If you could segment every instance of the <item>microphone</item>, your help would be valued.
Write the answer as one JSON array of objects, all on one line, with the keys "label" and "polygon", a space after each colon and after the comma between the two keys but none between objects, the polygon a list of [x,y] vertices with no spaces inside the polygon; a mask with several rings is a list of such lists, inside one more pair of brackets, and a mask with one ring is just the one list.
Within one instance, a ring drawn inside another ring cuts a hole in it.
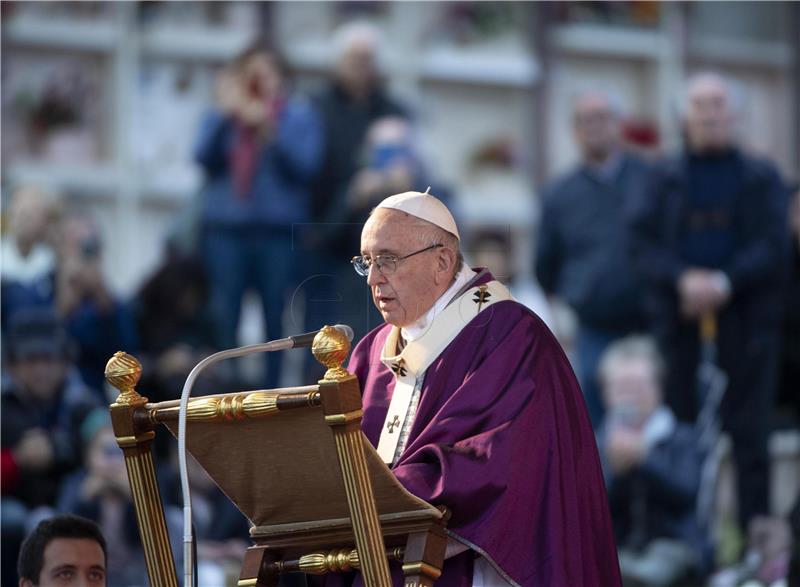
[{"label": "microphone", "polygon": [[[313,331],[302,334],[288,337],[292,342],[291,348],[295,348],[308,347],[312,345],[314,337],[318,334],[319,331]],[[354,335],[354,330],[348,325],[340,324],[332,326],[347,337],[348,341],[352,342]]]}]

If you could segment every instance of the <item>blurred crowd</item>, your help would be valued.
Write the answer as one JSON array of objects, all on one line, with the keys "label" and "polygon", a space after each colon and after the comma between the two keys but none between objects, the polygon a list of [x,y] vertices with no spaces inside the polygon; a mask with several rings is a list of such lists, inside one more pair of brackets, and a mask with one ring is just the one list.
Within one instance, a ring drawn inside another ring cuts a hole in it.
[{"label": "blurred crowd", "polygon": [[[658,159],[627,147],[621,131],[626,114],[610,92],[592,88],[574,97],[573,133],[583,158],[572,170],[544,186],[532,281],[516,276],[509,233],[478,231],[464,245],[468,263],[489,268],[554,328],[573,358],[597,436],[626,585],[740,584],[753,579],[769,586],[791,574],[792,536],[798,538],[798,505],[789,517],[771,518],[769,436],[776,427],[798,427],[800,367],[800,189],[791,190],[771,162],[751,156],[739,145],[735,129],[740,106],[734,86],[715,73],[692,76],[679,106],[685,149]],[[106,536],[110,585],[143,585],[146,581],[122,454],[117,447],[106,407],[114,396],[102,381],[105,362],[116,349],[135,353],[144,366],[140,389],[152,402],[177,398],[188,372],[205,355],[237,344],[245,293],[258,292],[268,339],[282,338],[286,312],[307,331],[332,323],[351,324],[358,339],[381,322],[364,283],[348,262],[359,250],[360,227],[373,206],[389,194],[426,188],[447,202],[448,190],[429,174],[414,145],[414,115],[384,89],[378,65],[379,36],[369,26],[354,23],[339,31],[335,37],[336,65],[326,88],[314,97],[294,92],[286,63],[275,48],[256,44],[219,72],[215,105],[202,122],[193,150],[206,182],[188,216],[168,237],[163,261],[130,300],[116,297],[102,271],[103,241],[89,213],[63,209],[56,197],[33,186],[18,186],[9,202],[2,246],[2,529],[2,584],[16,584],[14,561],[25,534],[55,511],[76,513],[96,521]],[[191,471],[202,585],[223,585],[243,554],[248,525],[199,467]],[[718,527],[710,511],[719,479],[720,437],[731,438],[742,554],[720,569]],[[219,366],[198,383],[197,394],[278,385],[285,380],[280,353],[269,353],[255,381],[236,364]],[[159,479],[173,538],[180,539],[180,497],[172,442],[162,434],[156,445]],[[310,360],[303,371],[308,383],[320,373]],[[564,307],[575,317],[576,328],[566,326]]]}]

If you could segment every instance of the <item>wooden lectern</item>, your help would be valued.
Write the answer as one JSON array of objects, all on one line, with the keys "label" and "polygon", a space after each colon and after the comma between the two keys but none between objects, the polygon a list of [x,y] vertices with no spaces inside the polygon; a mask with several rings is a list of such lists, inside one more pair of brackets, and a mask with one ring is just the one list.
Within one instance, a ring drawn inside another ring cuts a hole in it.
[{"label": "wooden lectern", "polygon": [[[188,403],[186,445],[190,453],[253,524],[250,531],[254,545],[246,550],[238,586],[275,586],[281,573],[298,571],[313,574],[359,570],[367,587],[391,587],[388,560],[401,561],[407,587],[430,587],[441,572],[447,541],[444,528],[449,514],[410,494],[402,487],[360,430],[362,410],[358,380],[341,366],[349,352],[349,340],[335,328],[325,327],[315,337],[311,352],[328,370],[318,385],[272,390],[258,390],[192,398]],[[114,433],[123,450],[151,587],[177,587],[178,583],[155,474],[151,445],[158,423],[177,433],[179,401],[150,403],[134,389],[142,370],[136,358],[118,351],[106,365],[106,379],[121,392],[110,408]]]}]

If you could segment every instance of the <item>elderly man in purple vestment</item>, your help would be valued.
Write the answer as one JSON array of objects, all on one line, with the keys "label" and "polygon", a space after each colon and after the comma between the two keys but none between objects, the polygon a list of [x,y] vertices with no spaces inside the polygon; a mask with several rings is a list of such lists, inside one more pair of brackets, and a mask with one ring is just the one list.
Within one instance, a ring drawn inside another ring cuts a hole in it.
[{"label": "elderly man in purple vestment", "polygon": [[[363,431],[404,486],[419,498],[450,509],[448,556],[437,586],[615,587],[621,584],[606,495],[595,442],[579,385],[559,344],[540,318],[512,298],[505,287],[485,269],[474,270],[465,264],[459,249],[459,233],[452,215],[438,199],[426,193],[409,192],[389,197],[374,209],[362,230],[361,255],[352,260],[357,272],[366,277],[375,303],[386,323],[369,333],[354,350],[350,365],[363,387]],[[399,567],[393,569],[394,585],[403,585]]]}]

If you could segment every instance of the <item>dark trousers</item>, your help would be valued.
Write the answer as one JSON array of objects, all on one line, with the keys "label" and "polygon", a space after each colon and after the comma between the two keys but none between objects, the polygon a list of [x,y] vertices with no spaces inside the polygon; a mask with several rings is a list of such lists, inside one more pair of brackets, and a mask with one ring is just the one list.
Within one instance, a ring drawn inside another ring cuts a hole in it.
[{"label": "dark trousers", "polygon": [[[769,485],[770,465],[768,444],[775,393],[778,349],[776,329],[754,323],[742,309],[733,307],[723,311],[719,317],[717,342],[718,364],[727,375],[728,383],[720,410],[722,428],[730,434],[733,445],[733,457],[737,472],[737,489],[740,523],[745,530],[753,516],[769,513]],[[691,423],[695,422],[699,409],[697,375],[700,357],[700,346],[697,322],[676,318],[677,323],[666,336],[660,336],[659,342],[667,363],[666,401],[679,419]]]},{"label": "dark trousers", "polygon": [[[244,293],[251,288],[258,292],[261,302],[267,331],[263,340],[282,338],[282,321],[286,300],[294,288],[291,282],[291,270],[295,260],[290,228],[252,227],[226,228],[207,228],[204,232],[204,257],[211,284],[211,295],[212,305],[219,322],[220,332],[220,346],[227,349],[237,345],[236,335],[241,313],[241,306]],[[268,388],[276,387],[280,384],[282,352],[267,353],[266,365],[267,369],[266,384]]]}]

